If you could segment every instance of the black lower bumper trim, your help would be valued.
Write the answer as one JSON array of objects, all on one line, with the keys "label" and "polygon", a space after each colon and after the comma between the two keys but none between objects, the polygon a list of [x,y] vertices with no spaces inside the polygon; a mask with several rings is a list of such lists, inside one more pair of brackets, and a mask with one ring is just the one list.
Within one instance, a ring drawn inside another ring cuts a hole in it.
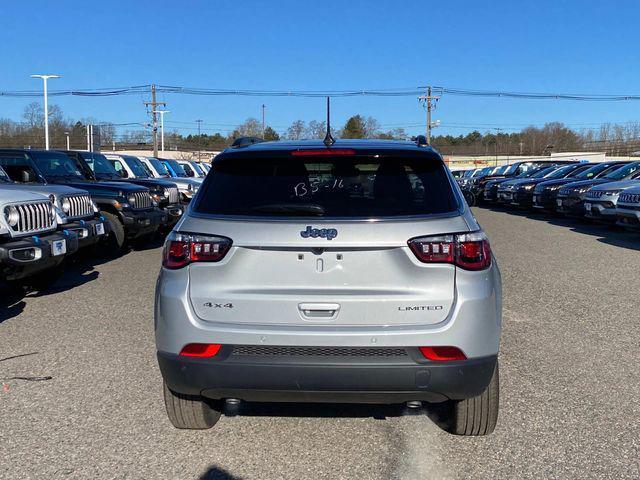
[{"label": "black lower bumper trim", "polygon": [[126,233],[128,237],[136,237],[144,235],[158,229],[162,225],[167,223],[167,215],[165,212],[158,209],[152,209],[154,210],[142,211],[129,211],[123,212],[123,219]]},{"label": "black lower bumper trim", "polygon": [[[110,231],[110,224],[103,217],[87,220],[83,220],[63,225],[65,229],[76,233],[78,237],[79,248],[81,248],[95,244],[102,239],[107,237]],[[98,229],[101,224],[102,226],[102,234],[98,236]]]},{"label": "black lower bumper trim", "polygon": [[347,359],[340,362],[294,363],[272,362],[267,358],[257,363],[255,359],[245,362],[227,359],[203,359],[183,357],[164,352],[158,352],[158,360],[162,375],[169,388],[179,393],[204,396],[213,399],[234,398],[249,401],[386,403],[400,403],[413,400],[436,402],[452,399],[462,399],[476,396],[485,390],[491,379],[497,358],[492,356],[453,362],[436,362],[420,363],[409,361],[405,364],[361,360],[350,364]]},{"label": "black lower bumper trim", "polygon": [[[65,256],[75,253],[78,249],[78,237],[75,232],[62,230],[48,235],[35,235],[0,244],[0,277],[6,280],[18,280],[56,266],[62,262]],[[54,255],[52,247],[54,242],[65,241],[65,254]],[[33,253],[32,259],[28,256]]]}]

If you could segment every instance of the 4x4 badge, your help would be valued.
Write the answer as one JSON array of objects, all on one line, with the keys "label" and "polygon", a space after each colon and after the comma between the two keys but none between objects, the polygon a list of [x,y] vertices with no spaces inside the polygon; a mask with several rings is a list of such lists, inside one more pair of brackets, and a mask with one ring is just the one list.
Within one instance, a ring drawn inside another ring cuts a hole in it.
[{"label": "4x4 badge", "polygon": [[302,238],[326,238],[327,240],[331,240],[336,237],[337,237],[338,233],[337,229],[332,229],[334,228],[329,229],[323,228],[322,229],[314,228],[311,226],[307,226],[305,230],[301,231],[300,234]]}]

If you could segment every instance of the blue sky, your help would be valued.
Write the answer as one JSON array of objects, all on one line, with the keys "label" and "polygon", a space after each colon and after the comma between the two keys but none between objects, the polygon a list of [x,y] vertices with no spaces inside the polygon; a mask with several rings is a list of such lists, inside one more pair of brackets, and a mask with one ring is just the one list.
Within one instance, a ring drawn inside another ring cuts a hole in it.
[{"label": "blue sky", "polygon": [[[548,92],[640,94],[640,4],[636,1],[451,1],[447,2],[317,1],[122,1],[94,2],[35,0],[3,3],[0,33],[0,90],[40,89],[40,81],[29,78],[31,73],[57,73],[64,78],[51,81],[50,89],[72,89],[127,86],[153,83],[208,88],[300,90],[370,89],[432,85],[475,89]],[[578,129],[605,122],[639,121],[640,102],[583,102],[469,98],[445,96],[433,116],[443,122],[437,133],[465,134],[473,125],[483,132],[495,126],[511,129],[560,120]],[[196,130],[195,118],[204,119],[204,132],[227,131],[250,116],[259,117],[261,103],[267,104],[267,122],[282,132],[294,119],[322,119],[325,111],[322,99],[214,97],[164,95],[159,99],[168,102],[167,127],[185,133]],[[424,123],[424,112],[415,97],[391,98],[356,97],[332,102],[333,124],[340,127],[351,114],[373,115],[383,127],[407,126],[407,132],[418,133],[423,128],[409,126]],[[70,117],[92,117],[117,123],[148,121],[142,95],[103,98],[61,97],[52,100]],[[0,97],[0,118],[19,119],[24,106],[33,99]]]}]

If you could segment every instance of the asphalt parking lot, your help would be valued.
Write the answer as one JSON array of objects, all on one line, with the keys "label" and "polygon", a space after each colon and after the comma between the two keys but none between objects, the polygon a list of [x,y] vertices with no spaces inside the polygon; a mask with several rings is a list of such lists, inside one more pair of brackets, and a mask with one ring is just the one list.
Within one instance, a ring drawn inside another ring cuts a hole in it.
[{"label": "asphalt parking lot", "polygon": [[94,265],[83,263],[73,266],[52,291],[20,298],[0,289],[0,478],[104,478],[257,479],[350,478],[369,479],[412,478],[640,478],[640,372],[638,350],[640,343],[640,301],[637,282],[640,269],[640,236],[567,221],[546,221],[508,212],[474,209],[489,235],[504,277],[504,325],[501,355],[501,414],[495,434],[485,438],[459,438],[443,433],[426,413],[407,414],[400,408],[329,406],[284,407],[275,405],[247,406],[209,431],[190,432],[173,429],[165,415],[161,392],[161,381],[154,354],[152,319],[153,291],[161,253],[159,247],[130,253],[114,261]]}]

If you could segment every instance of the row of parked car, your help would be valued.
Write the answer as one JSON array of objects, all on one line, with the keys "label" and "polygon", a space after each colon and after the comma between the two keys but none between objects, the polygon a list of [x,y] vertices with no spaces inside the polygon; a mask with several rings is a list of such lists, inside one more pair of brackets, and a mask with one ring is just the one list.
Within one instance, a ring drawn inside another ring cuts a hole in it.
[{"label": "row of parked car", "polygon": [[640,161],[615,161],[596,163],[561,161],[529,161],[500,166],[453,172],[469,204],[498,204],[574,217],[586,218],[598,222],[613,224],[632,230],[640,231]]},{"label": "row of parked car", "polygon": [[199,162],[79,151],[0,149],[0,282],[5,282],[44,287],[56,279],[68,257],[85,248],[92,248],[96,255],[109,256],[116,255],[133,243],[140,245],[150,241],[158,234],[168,232],[184,213],[186,206],[197,191],[209,169],[209,164]]}]

